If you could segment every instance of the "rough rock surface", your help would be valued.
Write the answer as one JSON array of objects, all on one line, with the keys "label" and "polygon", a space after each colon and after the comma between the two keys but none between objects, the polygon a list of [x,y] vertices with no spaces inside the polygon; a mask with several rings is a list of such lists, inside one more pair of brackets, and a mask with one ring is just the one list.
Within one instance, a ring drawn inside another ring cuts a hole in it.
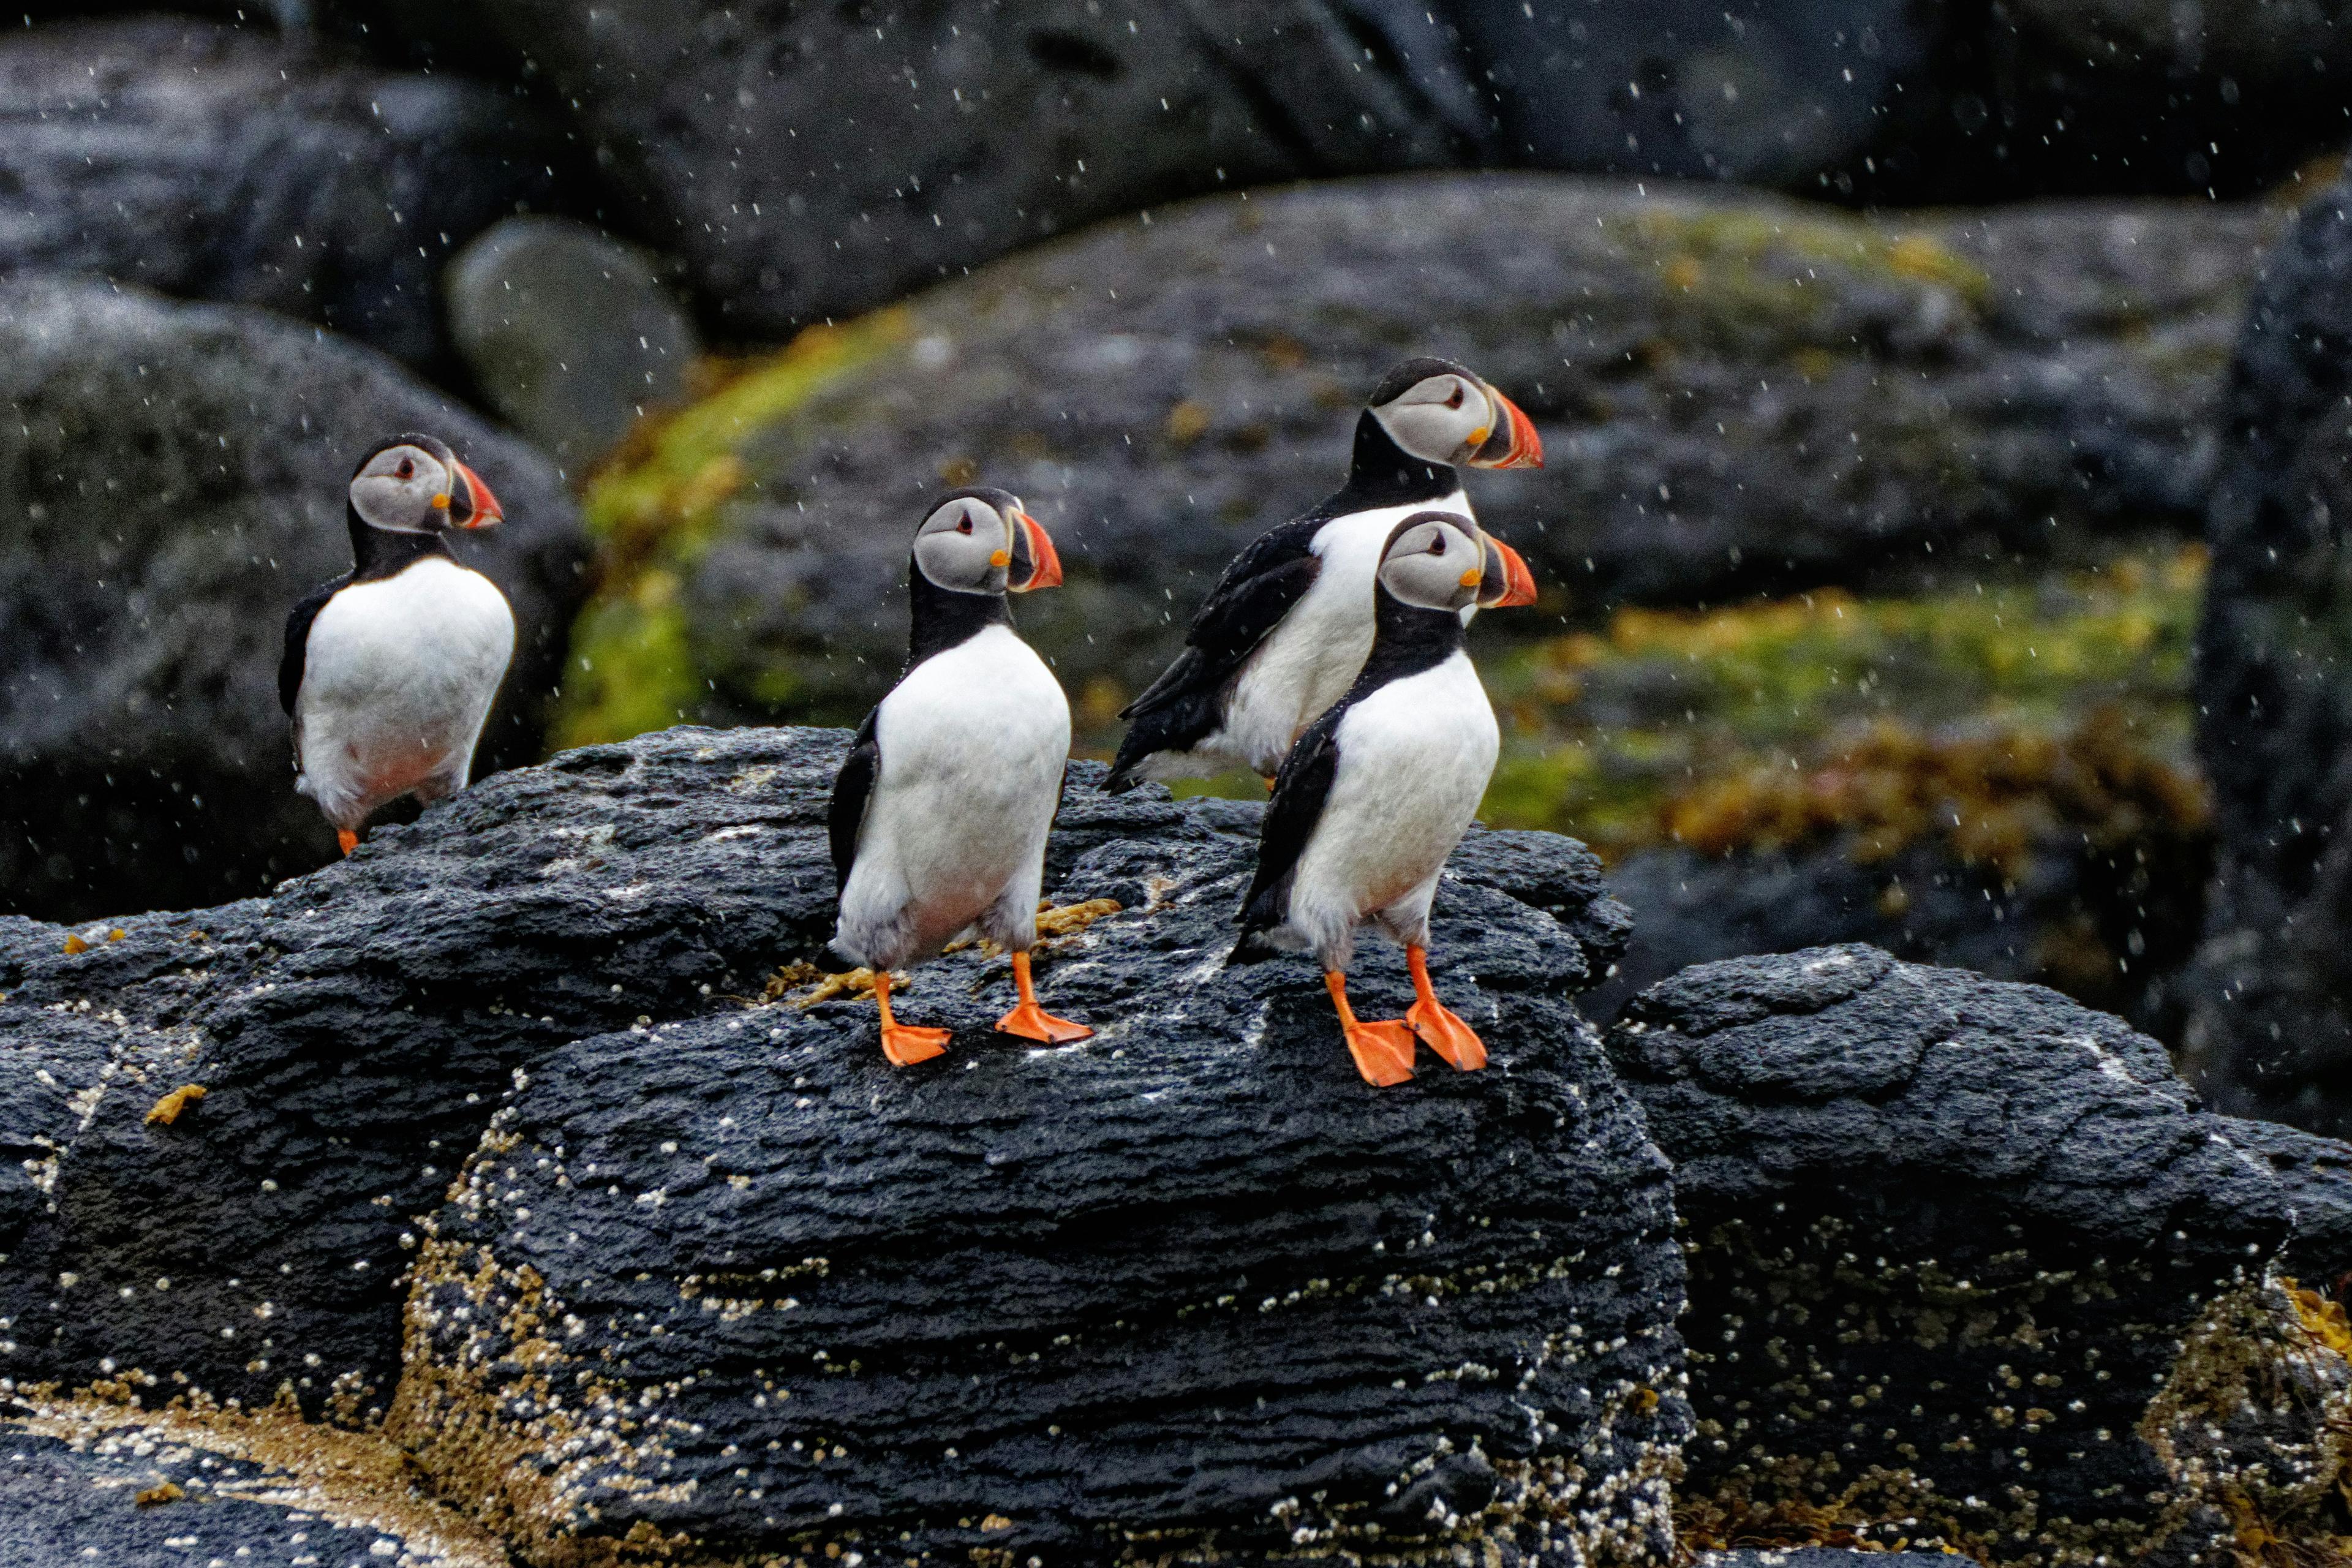
[{"label": "rough rock surface", "polygon": [[1746,1539],[1822,1517],[1869,1521],[1879,1538],[1944,1543],[1994,1564],[2128,1557],[2161,1547],[2169,1561],[2229,1563],[2230,1510],[2242,1500],[2255,1520],[2297,1517],[2343,1476],[2347,1365],[2265,1268],[2290,1231],[2292,1201],[2265,1163],[2239,1152],[2229,1120],[2200,1111],[2154,1042],[2048,991],[1901,963],[1869,947],[1843,947],[1698,966],[1638,997],[1610,1036],[1610,1053],[1676,1169],[1677,1212],[1687,1229],[1695,1436],[1680,1502],[1703,1532]]},{"label": "rough rock surface", "polygon": [[2221,1108],[2343,1135],[2352,1119],[2352,826],[2345,815],[2352,777],[2352,438],[2341,416],[2352,378],[2352,187],[2342,183],[2305,208],[2268,264],[2245,322],[2229,382],[2225,457],[2207,521],[2212,561],[2197,654],[2200,753],[2214,787],[2219,848],[2183,1059],[2184,1070]]},{"label": "rough rock surface", "polygon": [[537,450],[491,429],[373,353],[258,310],[177,304],[92,280],[33,278],[0,283],[0,514],[12,520],[0,566],[0,908],[58,918],[206,904],[251,892],[333,854],[332,837],[310,802],[297,796],[276,681],[285,609],[311,587],[349,569],[344,489],[358,456],[381,437],[421,426],[448,437],[499,489],[509,521],[459,547],[509,595],[520,627],[516,664],[484,744],[485,765],[532,753],[583,582],[581,525],[555,469]]},{"label": "rough rock surface", "polygon": [[1610,868],[1611,889],[1635,913],[1635,932],[1614,974],[1580,1005],[1604,1023],[1638,992],[1694,963],[1844,942],[1867,942],[1911,962],[1968,969],[1995,979],[2042,983],[2161,1036],[2178,1033],[2179,1005],[2170,981],[2197,942],[2205,845],[2158,824],[2121,852],[2089,847],[2080,831],[2054,825],[2039,834],[2022,874],[2012,879],[1997,865],[1969,861],[1940,841],[1919,843],[1884,859],[1859,853],[1850,841],[1708,858],[1681,847],[1637,852]]},{"label": "rough rock surface", "polygon": [[561,134],[499,89],[459,77],[394,73],[341,62],[290,38],[181,18],[136,17],[12,29],[0,36],[0,271],[86,271],[179,295],[266,307],[326,326],[433,374],[452,370],[435,279],[450,253],[478,231],[524,204],[542,205],[564,194],[557,174],[576,157]]},{"label": "rough rock surface", "polygon": [[2352,1294],[2352,1145],[2273,1122],[2232,1118],[2227,1122],[2226,1136],[2239,1148],[2271,1165],[2294,1211],[2294,1233],[2280,1260],[2281,1270],[2305,1287],[2342,1300]]},{"label": "rough rock surface", "polygon": [[1076,692],[1097,676],[1129,694],[1159,669],[1216,572],[1243,542],[1319,500],[1342,479],[1355,411],[1384,366],[1412,351],[1456,353],[1525,404],[1545,436],[1546,470],[1473,478],[1482,519],[1528,553],[1556,609],[1633,598],[1680,602],[1778,585],[1982,570],[1987,553],[2064,552],[2095,534],[2193,525],[2210,468],[2208,425],[2245,281],[2281,214],[2204,204],[2022,208],[1875,223],[1771,198],[1546,176],[1450,176],[1333,184],[1158,210],[1001,263],[835,333],[818,333],[660,431],[591,500],[614,551],[599,616],[589,624],[583,711],[660,686],[652,717],[768,715],[810,700],[853,720],[897,667],[904,554],[925,490],[980,477],[1019,492],[1058,535],[1070,586],[1023,613]]},{"label": "rough rock surface", "polygon": [[678,400],[699,345],[693,324],[669,289],[657,258],[587,226],[557,216],[509,217],[477,237],[452,262],[442,279],[454,335],[476,388],[505,418],[553,454],[570,471],[583,472],[646,413]]},{"label": "rough rock surface", "polygon": [[[1486,1073],[1457,1075],[1432,1059],[1405,1092],[1369,1089],[1349,1068],[1310,963],[1222,968],[1255,846],[1186,819],[1185,830],[1108,843],[1080,858],[1051,897],[1127,906],[1055,944],[1040,983],[1049,1005],[1098,1030],[1078,1047],[1034,1050],[988,1033],[1008,997],[1005,963],[973,951],[919,976],[901,1014],[958,1031],[947,1058],[910,1072],[883,1063],[867,1005],[790,1003],[579,1041],[534,1068],[427,1235],[410,1310],[409,1373],[387,1428],[482,1515],[514,1519],[527,1556],[550,1560],[650,1531],[705,1552],[855,1551],[957,1563],[972,1552],[1097,1562],[1181,1547],[1253,1560],[1313,1549],[1486,1549],[1504,1562],[1654,1563],[1667,1545],[1664,1479],[1682,1421],[1672,1320],[1679,1271],[1663,1174],[1590,1029],[1566,1003],[1596,956],[1552,919],[1465,881],[1440,896],[1439,980],[1496,1050]],[[1584,902],[1591,863],[1561,841],[1527,834],[1499,845],[1505,877],[1536,875]],[[1360,964],[1366,1016],[1393,1015],[1409,997],[1392,953]]]},{"label": "rough rock surface", "polygon": [[[59,1090],[34,1105],[45,1122],[8,1131],[26,1161],[4,1169],[15,1227],[0,1237],[0,1373],[15,1386],[108,1383],[154,1405],[193,1390],[247,1410],[285,1399],[308,1415],[364,1425],[390,1404],[400,1359],[402,1283],[431,1215],[519,1074],[539,1082],[574,1040],[645,1047],[630,1026],[698,1018],[695,1039],[741,1039],[726,1026],[750,1019],[803,1040],[852,1031],[852,1007],[742,1011],[776,963],[812,956],[831,933],[824,805],[845,737],[836,731],[677,731],[494,777],[263,901],[122,922],[123,939],[70,953],[57,925],[0,923],[0,1061],[28,1080],[47,1068]],[[1625,922],[1587,853],[1546,835],[1480,835],[1462,852],[1455,952],[1479,970],[1487,1005],[1526,1017],[1567,1060],[1605,1072],[1565,997],[1616,953]],[[1252,815],[1213,803],[1180,807],[1154,793],[1107,798],[1079,782],[1063,809],[1054,869],[1124,841],[1124,882],[1102,868],[1095,879],[1139,910],[1162,862],[1187,853],[1244,856]],[[1611,1150],[1608,1223],[1664,1223],[1663,1167],[1648,1163],[1613,1091],[1592,1083],[1580,1126]],[[1275,963],[1205,992],[1265,997],[1299,1018],[1315,1084],[1346,1090],[1351,1074],[1312,978]],[[1594,1259],[1643,1282],[1630,1331],[1671,1321],[1670,1249]],[[1432,1090],[1461,1115],[1517,1102],[1517,1074],[1491,1073]],[[1130,923],[1135,942],[1226,920],[1221,906]],[[1367,966],[1368,1002],[1400,1003],[1402,970],[1391,959]],[[1606,1369],[1670,1356],[1670,1342],[1649,1338],[1605,1353]],[[915,982],[909,1006],[947,1006],[953,964]],[[148,1121],[153,1106],[187,1083],[205,1089],[167,1123]],[[826,1072],[880,1074],[866,1051],[846,1051]],[[1531,1068],[1538,1096],[1568,1096],[1555,1068]],[[1129,958],[1123,983],[1168,990]],[[1617,1289],[1592,1285],[1592,1322]],[[793,1148],[791,1118],[761,1131]]]},{"label": "rough rock surface", "polygon": [[925,283],[1095,218],[1229,184],[1455,163],[1486,137],[1486,117],[1440,25],[1422,7],[1359,0],[1138,5],[1114,9],[1066,0],[1013,8],[971,0],[880,14],[858,7],[800,8],[781,16],[711,0],[625,0],[588,14],[569,0],[493,0],[479,11],[573,103],[608,176],[637,204],[642,237],[681,257],[729,335],[780,337],[796,326],[879,304]]},{"label": "rough rock surface", "polygon": [[0,1408],[0,1559],[14,1568],[148,1568],[152,1565],[234,1563],[239,1568],[506,1568],[511,1559],[487,1531],[422,1498],[389,1445],[278,1420],[142,1415],[89,1402],[60,1405],[9,1401]]}]

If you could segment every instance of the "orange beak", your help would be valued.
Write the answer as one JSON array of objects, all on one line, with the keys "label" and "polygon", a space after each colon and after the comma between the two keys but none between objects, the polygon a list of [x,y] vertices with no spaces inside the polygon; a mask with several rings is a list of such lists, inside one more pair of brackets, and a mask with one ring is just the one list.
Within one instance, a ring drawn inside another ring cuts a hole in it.
[{"label": "orange beak", "polygon": [[1540,468],[1543,462],[1540,439],[1529,417],[1515,404],[1496,390],[1488,389],[1503,417],[1486,441],[1470,459],[1473,466],[1490,468]]},{"label": "orange beak", "polygon": [[1025,555],[1030,568],[1025,579],[1008,584],[1011,592],[1025,593],[1058,585],[1063,582],[1062,567],[1050,537],[1040,523],[1024,510],[1014,510],[1013,519],[1017,533],[1015,558],[1016,568]]},{"label": "orange beak", "polygon": [[1482,608],[1520,607],[1535,603],[1538,588],[1529,568],[1517,551],[1491,536],[1484,537],[1486,555],[1485,579],[1479,602]]},{"label": "orange beak", "polygon": [[477,472],[462,461],[457,461],[455,467],[466,485],[470,510],[461,526],[470,529],[487,527],[503,521],[503,510],[493,491]]}]

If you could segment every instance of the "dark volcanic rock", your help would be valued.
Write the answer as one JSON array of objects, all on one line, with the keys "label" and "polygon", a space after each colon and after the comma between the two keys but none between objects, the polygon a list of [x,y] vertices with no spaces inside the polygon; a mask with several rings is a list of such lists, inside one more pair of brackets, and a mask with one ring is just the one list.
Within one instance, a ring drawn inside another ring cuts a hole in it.
[{"label": "dark volcanic rock", "polygon": [[144,17],[11,30],[0,36],[0,270],[87,271],[180,295],[261,306],[325,325],[426,371],[451,371],[436,281],[441,266],[470,236],[525,204],[543,205],[562,195],[555,173],[575,157],[562,135],[499,89],[459,77],[399,74],[341,63],[293,39],[181,18]]},{"label": "dark volcanic rock", "polygon": [[14,1568],[144,1568],[165,1564],[236,1563],[239,1568],[505,1568],[509,1560],[498,1542],[478,1528],[416,1496],[388,1447],[334,1434],[303,1434],[288,1425],[215,1425],[182,1417],[151,1417],[86,1405],[0,1422],[0,1559]]},{"label": "dark volcanic rock", "polygon": [[1677,1210],[1688,1232],[1696,1434],[1680,1500],[1688,1515],[1737,1540],[1822,1517],[1869,1521],[1874,1533],[1949,1544],[1991,1564],[2127,1557],[2161,1546],[2168,1561],[2228,1563],[2228,1523],[2215,1509],[2231,1488],[2279,1488],[2256,1506],[2287,1512],[2286,1489],[2330,1483],[2344,1460],[2326,1427],[2346,1410],[2346,1369],[2264,1269],[2289,1233],[2292,1201],[2267,1166],[2232,1147],[2233,1122],[2200,1111],[2154,1042],[2048,991],[1901,963],[1871,948],[1847,947],[1698,966],[1637,997],[1610,1037],[1610,1052],[1676,1169]]},{"label": "dark volcanic rock", "polygon": [[2280,1260],[2281,1270],[2308,1289],[2341,1299],[2352,1293],[2352,1145],[2272,1122],[2231,1118],[2224,1134],[2240,1149],[2267,1163],[2275,1173],[2294,1209],[2294,1233]]},{"label": "dark volcanic rock", "polygon": [[796,326],[879,304],[920,285],[1089,220],[1229,184],[1455,163],[1488,139],[1487,118],[1442,27],[1423,7],[1360,0],[1104,6],[1068,0],[1014,7],[961,0],[897,11],[809,6],[775,14],[709,0],[624,0],[587,12],[570,0],[491,0],[478,11],[548,75],[595,142],[599,163],[638,207],[643,238],[681,256],[729,334],[777,337]]},{"label": "dark volcanic rock", "polygon": [[[1080,858],[1052,896],[1129,906],[1052,945],[1040,984],[1050,1004],[1099,1031],[1078,1047],[1034,1050],[987,1032],[1006,998],[1006,963],[972,950],[919,975],[900,1008],[958,1031],[947,1058],[909,1072],[882,1061],[869,1005],[787,1003],[579,1041],[535,1066],[426,1237],[410,1311],[409,1374],[387,1427],[478,1513],[523,1521],[525,1555],[554,1557],[653,1531],[708,1553],[847,1551],[955,1563],[976,1552],[1088,1563],[1213,1544],[1221,1558],[1287,1557],[1302,1547],[1485,1550],[1514,1562],[1656,1563],[1669,1545],[1664,1479],[1683,1420],[1672,1320],[1680,1294],[1663,1169],[1569,996],[1601,956],[1551,918],[1465,880],[1440,895],[1439,981],[1496,1051],[1489,1071],[1457,1075],[1432,1059],[1402,1091],[1371,1090],[1352,1075],[1310,963],[1222,968],[1254,846],[1185,818],[1183,829],[1107,844]],[[1467,876],[1547,883],[1571,919],[1596,904],[1591,861],[1563,840],[1521,834],[1475,857]],[[1391,1015],[1410,998],[1393,952],[1362,963],[1360,1006]]]},{"label": "dark volcanic rock", "polygon": [[2183,1060],[2184,1070],[2220,1107],[2341,1135],[2352,1127],[2352,439],[2342,414],[2352,374],[2352,187],[2342,184],[2305,209],[2268,265],[2244,326],[2229,386],[2226,457],[2207,524],[2213,558],[2197,651],[2200,752],[2214,784],[2219,849]]},{"label": "dark volcanic rock", "polygon": [[1981,570],[1986,554],[2079,551],[2095,536],[2194,524],[2210,469],[2209,416],[2245,281],[2280,215],[2204,204],[2025,209],[1874,222],[1767,197],[1533,175],[1339,183],[1162,210],[1013,258],[796,348],[678,419],[600,489],[593,507],[614,543],[601,611],[588,624],[579,738],[628,732],[597,713],[657,687],[650,717],[770,715],[812,702],[853,720],[898,667],[905,549],[925,488],[984,479],[1021,493],[1061,542],[1070,587],[1021,612],[1074,689],[1106,681],[1082,710],[1105,716],[1158,671],[1216,573],[1247,538],[1318,501],[1342,479],[1354,411],[1386,365],[1411,351],[1455,353],[1525,403],[1545,435],[1547,469],[1472,479],[1482,519],[1528,553],[1557,609],[1630,598],[1685,602],[1748,589]]},{"label": "dark volcanic rock", "polygon": [[692,324],[669,289],[656,258],[587,226],[559,217],[530,216],[506,218],[469,243],[443,275],[452,330],[476,387],[500,414],[576,472],[583,472],[649,409],[677,402],[699,344]]},{"label": "dark volcanic rock", "polygon": [[[716,1091],[770,1094],[768,1029],[782,1029],[796,1053],[871,1025],[863,1008],[743,1010],[776,963],[813,955],[830,933],[832,882],[822,822],[841,732],[683,731],[496,776],[269,898],[182,916],[126,919],[123,939],[68,954],[60,928],[0,924],[0,1063],[36,1081],[46,1062],[68,1099],[27,1102],[21,1139],[39,1166],[2,1213],[21,1220],[0,1238],[0,1374],[13,1386],[107,1384],[157,1404],[186,1390],[251,1409],[285,1398],[308,1415],[363,1423],[390,1404],[400,1355],[403,1279],[432,1213],[505,1096],[639,1049],[623,1077],[751,1041],[760,1075]],[[1458,1082],[1442,1068],[1402,1100],[1505,1139],[1555,1135],[1511,1118],[1560,1095],[1607,1161],[1570,1169],[1561,1190],[1601,1182],[1594,1227],[1632,1226],[1604,1263],[1525,1289],[1586,1291],[1594,1329],[1619,1311],[1625,1333],[1671,1322],[1672,1251],[1632,1237],[1665,1221],[1664,1180],[1566,998],[1612,956],[1624,917],[1608,907],[1591,857],[1567,841],[1514,834],[1483,854],[1511,887],[1538,889],[1557,918],[1480,885],[1482,843],[1465,851],[1465,879],[1443,897],[1444,983],[1514,1067]],[[1182,991],[1167,964],[1212,969],[1222,955],[1189,950],[1230,918],[1202,872],[1202,902],[1106,925],[1087,952],[1045,968],[1048,994],[1081,1012],[1194,1005],[1218,1019],[1264,1007],[1265,1066],[1336,1094],[1354,1081],[1309,966],[1273,964]],[[1086,768],[1065,805],[1048,887],[1076,859],[1090,866],[1081,888],[1144,909],[1163,876],[1209,858],[1229,882],[1246,858],[1251,815],[1216,804],[1177,806],[1156,791],[1107,798]],[[1366,1194],[1454,1192],[1447,1159],[1485,1170],[1484,1145],[1447,1156],[1424,1139],[1413,1164],[1366,1173]],[[963,996],[973,953],[918,978],[908,1005],[970,1023],[1000,998]],[[959,1086],[1063,1069],[993,1043],[958,1049],[949,1069]],[[887,1087],[863,1037],[793,1069],[812,1081]],[[747,1128],[782,1165],[833,1129],[798,1123],[786,1102]],[[1672,1361],[1671,1333],[1594,1354],[1612,1379]],[[1465,1218],[1438,1225],[1451,1267],[1476,1267],[1489,1240]],[[1368,1005],[1402,1005],[1402,967],[1388,954],[1364,968]],[[1670,1439],[1677,1409],[1671,1386],[1656,1419],[1626,1414],[1625,1442]],[[165,1125],[146,1120],[158,1100],[189,1083],[207,1091]],[[1173,1014],[1160,1015],[1169,1048],[1213,1049]],[[1493,1258],[1537,1245],[1480,1205],[1502,1230]],[[1387,1223],[1367,1195],[1362,1232],[1340,1228],[1368,1247]],[[735,1188],[693,1196],[667,1172],[681,1215]],[[623,1100],[666,1117],[678,1105],[630,1089]],[[927,1105],[945,1091],[931,1073],[905,1085]],[[1641,1293],[1595,1283],[1615,1263]],[[1130,952],[1164,942],[1158,968]],[[1590,1436],[1600,1417],[1555,1420]],[[682,1021],[654,1037],[619,1032]]]},{"label": "dark volcanic rock", "polygon": [[356,458],[383,435],[422,427],[449,438],[499,489],[510,521],[458,546],[513,602],[520,631],[515,666],[484,742],[482,766],[533,754],[582,582],[578,516],[553,468],[535,450],[491,429],[374,354],[260,310],[174,304],[92,280],[25,279],[0,284],[0,515],[13,520],[0,561],[0,909],[78,919],[111,910],[197,906],[251,892],[333,854],[332,837],[310,802],[298,796],[276,684],[285,609],[311,587],[350,568],[344,491]]},{"label": "dark volcanic rock", "polygon": [[1940,839],[1926,839],[1883,858],[1856,845],[1857,834],[1789,848],[1707,856],[1679,847],[1635,852],[1610,868],[1610,888],[1634,914],[1634,934],[1613,974],[1580,1004],[1591,1016],[1606,1022],[1635,994],[1686,966],[1722,959],[1848,942],[1868,942],[1909,961],[1971,970],[1993,978],[2050,984],[2089,1005],[2126,1016],[2137,1027],[2168,1036],[2178,1033],[2179,1006],[2170,981],[2196,945],[2210,847],[2204,837],[2151,812],[2128,814],[2137,831],[2095,846],[2076,823],[2045,822],[2019,868],[1969,858]]}]

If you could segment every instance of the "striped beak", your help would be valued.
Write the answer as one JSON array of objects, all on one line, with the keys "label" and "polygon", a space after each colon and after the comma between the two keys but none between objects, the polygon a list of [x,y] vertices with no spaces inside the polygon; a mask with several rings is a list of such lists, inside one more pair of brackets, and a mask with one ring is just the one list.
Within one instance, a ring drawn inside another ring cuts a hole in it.
[{"label": "striped beak", "polygon": [[1483,537],[1485,562],[1478,604],[1483,608],[1521,607],[1535,603],[1538,589],[1530,570],[1517,552],[1488,534]]},{"label": "striped beak", "polygon": [[1008,576],[1008,591],[1024,593],[1059,585],[1064,580],[1059,558],[1048,533],[1026,510],[1016,510],[1011,514],[1013,526],[1013,559]]},{"label": "striped beak", "polygon": [[452,521],[458,526],[469,529],[488,527],[504,520],[503,510],[494,492],[475,470],[463,462],[452,460],[464,489],[467,510],[462,517],[453,515]]},{"label": "striped beak", "polygon": [[1497,415],[1492,433],[1469,461],[1474,466],[1489,468],[1541,468],[1543,461],[1540,439],[1530,419],[1517,405],[1491,387],[1486,389]]}]

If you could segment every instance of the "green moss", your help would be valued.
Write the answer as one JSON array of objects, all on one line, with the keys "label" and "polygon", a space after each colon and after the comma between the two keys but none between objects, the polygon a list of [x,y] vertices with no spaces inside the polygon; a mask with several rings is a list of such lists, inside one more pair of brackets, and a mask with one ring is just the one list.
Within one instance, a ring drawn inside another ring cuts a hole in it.
[{"label": "green moss", "polygon": [[707,689],[679,600],[680,587],[724,523],[736,497],[760,481],[741,455],[749,442],[800,411],[818,391],[908,336],[911,321],[904,310],[893,307],[842,327],[810,328],[782,350],[740,370],[709,394],[668,417],[643,426],[592,480],[583,498],[583,514],[597,545],[596,587],[573,626],[569,663],[550,735],[551,750],[609,742],[677,723],[696,711]]},{"label": "green moss", "polygon": [[2203,577],[2203,552],[2192,546],[2170,554],[2128,554],[2095,572],[1913,598],[1866,600],[1832,591],[1706,613],[1621,610],[1603,633],[1577,633],[1486,659],[1486,677],[1506,724],[1506,751],[1486,804],[1490,821],[1573,832],[1610,857],[1688,835],[1704,819],[1708,847],[1760,847],[1832,827],[1842,816],[1875,824],[1977,775],[1988,816],[1947,826],[2011,854],[2021,810],[2040,810],[2050,789],[2076,790],[2075,775],[2107,782],[2166,820],[2189,826],[2188,662]]}]

